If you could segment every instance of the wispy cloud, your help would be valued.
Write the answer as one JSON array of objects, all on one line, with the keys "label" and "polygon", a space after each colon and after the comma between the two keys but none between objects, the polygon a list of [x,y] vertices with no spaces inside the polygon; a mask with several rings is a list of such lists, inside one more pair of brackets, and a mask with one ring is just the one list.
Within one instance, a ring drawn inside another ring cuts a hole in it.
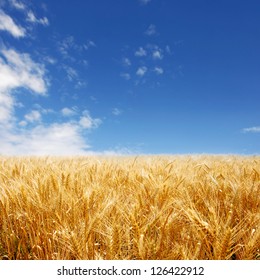
[{"label": "wispy cloud", "polygon": [[[0,128],[1,126],[2,125],[9,126],[10,123],[13,119],[13,113],[15,104],[15,100],[14,98],[9,92],[3,91],[2,92],[0,88]],[[1,72],[1,68],[0,70]]]},{"label": "wispy cloud", "polygon": [[138,75],[140,77],[144,76],[146,73],[148,69],[146,66],[141,66],[143,67],[139,67],[136,73],[136,75]]},{"label": "wispy cloud", "polygon": [[79,52],[79,51],[81,52],[85,50],[89,50],[91,48],[96,47],[96,45],[93,40],[88,40],[86,43],[82,44],[78,44],[73,36],[70,35],[70,36],[65,37],[64,39],[59,42],[58,43],[58,48],[63,55],[68,55],[68,53],[71,49],[72,50]]},{"label": "wispy cloud", "polygon": [[[173,55],[171,50],[170,45],[160,45],[148,43],[147,44],[131,48],[129,46],[127,50],[133,52],[131,54],[124,52],[125,57],[131,57],[131,68],[126,69],[121,72],[120,76],[126,80],[131,80],[135,85],[139,85],[143,84],[147,82],[152,82],[149,78],[158,79],[162,75],[166,74],[171,72],[167,69],[167,65],[163,64],[163,58]],[[154,80],[153,83],[159,85],[159,81],[158,83]],[[141,79],[134,79],[135,75]],[[141,78],[145,76],[145,80]]]},{"label": "wispy cloud", "polygon": [[24,127],[28,125],[28,123],[34,124],[40,122],[42,117],[41,112],[37,110],[32,110],[32,111],[24,116],[24,120],[20,121],[19,124],[20,126]]},{"label": "wispy cloud", "polygon": [[79,124],[82,128],[87,129],[97,128],[102,122],[101,119],[97,118],[93,119],[90,115],[89,111],[85,110],[84,112],[83,110],[83,115],[81,117],[79,121]]},{"label": "wispy cloud", "polygon": [[161,50],[154,50],[152,54],[153,59],[157,60],[156,59],[162,60],[163,59],[163,55]]},{"label": "wispy cloud", "polygon": [[81,79],[81,78],[78,71],[73,67],[67,64],[63,64],[62,63],[61,68],[65,71],[66,75],[68,81],[74,84],[74,88],[78,90],[86,87],[87,85],[87,81]]},{"label": "wispy cloud", "polygon": [[[149,44],[145,47],[149,50],[149,54],[151,53],[152,58],[155,60],[159,59],[159,60],[163,59],[164,55],[164,52],[162,48],[155,44]],[[168,54],[170,54],[167,51],[165,52]],[[169,46],[168,47],[169,49]]]},{"label": "wispy cloud", "polygon": [[81,81],[83,80],[78,79],[74,87],[76,89],[81,89],[86,87],[87,86],[87,82],[85,81]]},{"label": "wispy cloud", "polygon": [[126,57],[125,56],[122,60],[123,67],[124,66],[128,67],[131,66],[131,64],[132,64],[130,59]]},{"label": "wispy cloud", "polygon": [[36,17],[32,11],[29,11],[27,14],[27,21],[35,24],[40,24],[44,26],[48,26],[49,25],[49,21],[47,17],[39,18],[40,19],[36,18]]},{"label": "wispy cloud", "polygon": [[171,49],[169,45],[166,45],[165,50],[167,54],[172,55],[172,53]]},{"label": "wispy cloud", "polygon": [[46,56],[42,59],[45,59],[43,60],[49,64],[53,65],[57,63],[57,60],[54,58],[50,56]]},{"label": "wispy cloud", "polygon": [[42,114],[46,114],[55,113],[55,111],[53,109],[49,108],[45,108],[40,105],[40,104],[37,103],[33,105],[33,108],[37,110]]},{"label": "wispy cloud", "polygon": [[58,42],[58,48],[60,52],[63,56],[67,58],[68,57],[70,56],[68,54],[70,49],[74,49],[76,46],[76,44],[73,36],[67,36],[67,37],[62,40],[63,41]]},{"label": "wispy cloud", "polygon": [[[32,60],[29,54],[24,53],[20,53],[12,49],[0,49],[0,71],[1,75],[0,84],[0,91],[4,92],[12,89],[18,87],[25,87],[39,94],[44,95],[47,89],[47,84],[44,77],[45,75],[45,70],[43,65],[37,63]],[[1,59],[1,55],[5,60]]]},{"label": "wispy cloud", "polygon": [[[72,36],[70,35],[61,40],[58,41],[57,45],[59,53],[61,54],[63,58],[74,62],[78,61],[79,60],[75,58],[75,56],[79,56],[79,54],[81,54],[85,51],[89,50],[91,48],[96,47],[96,45],[92,40],[88,40],[86,43],[80,44],[75,40],[74,36]],[[88,66],[88,64],[87,60],[84,59],[80,62],[86,66]]]},{"label": "wispy cloud", "polygon": [[130,80],[131,79],[131,75],[128,73],[121,73],[120,76],[126,80]]},{"label": "wispy cloud", "polygon": [[67,79],[70,81],[73,81],[78,79],[78,74],[76,70],[77,69],[75,69],[72,67],[67,65],[63,65],[63,69],[64,69],[67,75]]},{"label": "wispy cloud", "polygon": [[15,0],[9,0],[10,4],[15,8],[19,10],[25,10],[26,8],[26,6],[23,2]]},{"label": "wispy cloud", "polygon": [[88,40],[87,43],[83,44],[84,49],[87,50],[92,47],[96,47],[96,43],[95,45],[94,41],[90,40]]},{"label": "wispy cloud", "polygon": [[139,57],[143,57],[147,55],[147,54],[146,50],[142,47],[138,47],[140,48],[135,52],[135,56]]},{"label": "wispy cloud", "polygon": [[37,110],[32,110],[31,112],[25,115],[25,120],[32,123],[37,122],[41,120],[41,113]]},{"label": "wispy cloud", "polygon": [[251,127],[242,129],[242,132],[247,133],[260,133],[260,126],[254,126],[256,127]]},{"label": "wispy cloud", "polygon": [[12,49],[0,49],[0,71],[1,75],[0,84],[0,125],[9,128],[12,124],[15,118],[14,117],[15,107],[17,103],[15,98],[13,94],[11,94],[12,90],[17,88],[22,87],[26,88],[40,95],[45,95],[47,88],[47,84],[45,80],[45,72],[43,66],[34,62],[28,54],[22,54]]},{"label": "wispy cloud", "polygon": [[165,72],[164,71],[162,67],[156,67],[155,66],[154,71],[157,75],[161,75]]},{"label": "wispy cloud", "polygon": [[13,36],[17,38],[22,37],[24,37],[26,34],[26,32],[24,28],[16,24],[12,18],[1,10],[0,11],[0,30],[3,30],[8,32]]},{"label": "wispy cloud", "polygon": [[70,108],[64,107],[61,111],[62,115],[66,117],[70,117],[75,115],[77,114],[76,109],[77,108]]},{"label": "wispy cloud", "polygon": [[151,36],[156,35],[157,34],[156,27],[154,24],[150,24],[148,28],[145,32],[146,35]]},{"label": "wispy cloud", "polygon": [[146,5],[152,1],[150,0],[139,0],[140,4],[145,5]]},{"label": "wispy cloud", "polygon": [[117,108],[113,108],[112,113],[113,115],[118,116],[122,114],[122,110],[121,110]]}]

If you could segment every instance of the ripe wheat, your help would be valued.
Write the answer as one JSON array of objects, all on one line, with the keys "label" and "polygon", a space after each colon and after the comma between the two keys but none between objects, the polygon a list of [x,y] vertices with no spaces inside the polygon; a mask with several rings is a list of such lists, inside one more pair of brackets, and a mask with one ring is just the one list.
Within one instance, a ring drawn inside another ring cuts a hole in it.
[{"label": "ripe wheat", "polygon": [[247,157],[239,156],[196,156],[151,156],[129,157],[73,157],[69,158],[49,157],[0,157],[0,259],[40,259],[45,260],[68,259],[164,259],[206,259],[210,260],[223,259],[237,259],[252,260],[260,259],[260,158],[256,156]]}]

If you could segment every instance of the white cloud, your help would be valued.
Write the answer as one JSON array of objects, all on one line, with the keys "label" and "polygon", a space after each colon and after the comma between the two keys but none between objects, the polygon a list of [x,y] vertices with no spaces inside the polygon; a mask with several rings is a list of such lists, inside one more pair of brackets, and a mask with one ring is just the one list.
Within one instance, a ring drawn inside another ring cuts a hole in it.
[{"label": "white cloud", "polygon": [[12,94],[12,90],[17,88],[22,87],[29,89],[41,95],[45,95],[47,86],[44,77],[44,69],[42,65],[36,63],[32,60],[28,54],[21,54],[14,50],[0,49],[0,124],[6,127],[10,127],[15,118],[14,117],[14,109],[17,104],[14,95]]},{"label": "white cloud", "polygon": [[42,107],[40,104],[34,104],[33,107],[34,108],[38,110],[41,114],[49,114],[51,113],[52,114],[56,112],[52,109],[48,108],[47,109]]},{"label": "white cloud", "polygon": [[25,87],[39,94],[44,95],[46,92],[46,82],[44,79],[44,69],[43,65],[36,63],[32,60],[28,54],[19,53],[12,49],[1,49],[0,54],[5,58],[5,62],[0,55],[0,71],[1,75],[0,84],[0,91],[10,90],[17,87]]},{"label": "white cloud", "polygon": [[142,47],[138,47],[140,48],[135,52],[135,56],[140,57],[146,56],[147,54],[146,50]]},{"label": "white cloud", "polygon": [[[89,149],[91,148],[86,142],[84,135],[84,130],[96,128],[101,124],[101,119],[93,119],[90,115],[88,111],[84,111],[82,115],[78,121],[73,120],[73,121],[58,123],[56,122],[48,124],[38,124],[30,129],[26,129],[27,121],[24,120],[19,122],[20,128],[13,127],[10,129],[0,124],[1,133],[0,142],[0,154],[11,155],[82,155],[92,153]],[[27,120],[33,122],[37,118],[38,114],[32,113],[34,114],[27,115]]]},{"label": "white cloud", "polygon": [[129,67],[127,66],[131,66],[131,62],[129,58],[125,57],[122,59],[122,61],[123,65]]},{"label": "white cloud", "polygon": [[79,121],[79,125],[84,129],[88,129],[97,128],[102,122],[101,120],[97,118],[95,119],[92,118],[87,110],[85,111],[84,111],[82,116],[81,117]]},{"label": "white cloud", "polygon": [[154,24],[150,24],[148,28],[145,32],[146,35],[151,36],[157,34],[156,27]]},{"label": "white cloud", "polygon": [[21,121],[20,120],[19,125],[23,127],[27,125],[27,123],[24,119],[23,121]]},{"label": "white cloud", "polygon": [[41,120],[41,114],[40,112],[36,110],[32,110],[30,113],[25,115],[25,118],[27,121],[32,123],[37,122]]},{"label": "white cloud", "polygon": [[113,115],[117,116],[122,114],[122,110],[121,110],[117,108],[113,108],[112,113]]},{"label": "white cloud", "polygon": [[93,124],[92,119],[86,116],[82,116],[80,119],[79,124],[84,128],[88,129],[92,128]]},{"label": "white cloud", "polygon": [[6,14],[1,10],[0,11],[0,30],[3,30],[8,32],[13,36],[17,38],[26,36],[25,35],[25,29],[22,27],[16,24],[10,16]]},{"label": "white cloud", "polygon": [[78,130],[79,129],[77,125],[69,123],[65,123],[57,124],[59,123],[54,123],[49,126],[38,126],[32,130],[29,134],[31,136],[31,140],[26,138],[28,145],[30,142],[30,153],[37,154],[37,153],[46,154],[69,154],[73,153],[82,152],[82,149],[86,147],[85,143],[80,134]]},{"label": "white cloud", "polygon": [[120,76],[126,80],[130,80],[131,79],[131,75],[128,73],[121,73]]},{"label": "white cloud", "polygon": [[154,51],[153,51],[152,55],[153,59],[159,59],[159,60],[163,59],[163,55],[161,50],[156,50]]},{"label": "white cloud", "polygon": [[75,115],[77,114],[76,109],[77,108],[73,108],[71,109],[66,107],[61,110],[62,115],[66,117],[70,117]]},{"label": "white cloud", "polygon": [[136,75],[140,76],[141,77],[145,75],[148,69],[146,68],[148,67],[143,66],[141,67],[139,67],[136,73]]},{"label": "white cloud", "polygon": [[[44,124],[42,120],[43,115],[54,111],[50,109],[44,109],[40,105],[34,104],[33,109],[26,114],[23,119],[18,119],[15,108],[24,105],[16,101],[16,88],[23,88],[36,94],[46,96],[47,94],[47,81],[45,75],[45,68],[43,64],[36,63],[29,54],[19,52],[13,49],[8,49],[4,47],[0,47],[0,129],[1,133],[0,142],[0,154],[11,155],[64,155],[89,154],[90,147],[86,142],[84,135],[86,130],[98,127],[101,123],[100,119],[91,117],[88,111],[84,111],[80,117],[66,122],[61,122],[52,121],[52,123]],[[0,11],[0,30],[4,30],[10,33],[15,37],[20,37],[25,35],[24,30],[15,24],[12,18]],[[35,23],[47,25],[47,19],[38,19],[30,12],[27,20]],[[67,77],[72,79],[78,76],[77,72],[72,68],[67,68]],[[77,109],[71,108],[63,108],[62,115],[72,115],[72,111]],[[18,9],[22,9],[21,2],[13,0],[12,5]],[[72,47],[74,47],[74,41],[72,40]],[[54,62],[49,60],[49,64]],[[29,122],[31,126],[27,126]]]},{"label": "white cloud", "polygon": [[241,130],[245,133],[260,133],[260,126],[256,127],[243,128],[245,129]]},{"label": "white cloud", "polygon": [[[18,127],[16,126],[15,107],[17,103],[14,94],[13,90],[19,87],[23,87],[29,89],[38,94],[45,95],[47,86],[44,76],[44,67],[34,62],[28,54],[23,54],[11,49],[10,50],[2,49],[0,52],[0,71],[1,75],[0,84],[0,129],[1,133],[0,142],[0,153],[9,155],[32,154],[38,155],[43,154],[72,154],[84,152],[88,146],[81,134],[83,130],[78,122],[70,123],[54,123],[46,125],[38,124],[41,119],[41,113],[48,113],[51,111],[40,108],[33,110],[25,116],[24,120],[18,121]],[[29,121],[34,127],[30,129],[25,128]],[[95,119],[93,126],[98,123]]]},{"label": "white cloud", "polygon": [[27,21],[35,24],[40,24],[46,26],[50,25],[49,24],[49,22],[47,18],[45,17],[37,19],[33,12],[31,11],[30,10],[27,14]]},{"label": "white cloud", "polygon": [[11,5],[17,9],[20,10],[25,10],[26,8],[25,4],[16,0],[9,0]]},{"label": "white cloud", "polygon": [[0,141],[0,153],[8,155],[69,155],[82,154],[86,153],[86,149],[90,148],[85,142],[85,141],[81,134],[81,130],[79,126],[75,124],[71,123],[53,123],[49,125],[39,125],[32,129],[28,130],[21,129],[15,133],[9,131],[5,131],[1,136]]},{"label": "white cloud", "polygon": [[163,68],[159,67],[155,67],[154,70],[155,73],[159,75],[163,74],[164,72]]}]

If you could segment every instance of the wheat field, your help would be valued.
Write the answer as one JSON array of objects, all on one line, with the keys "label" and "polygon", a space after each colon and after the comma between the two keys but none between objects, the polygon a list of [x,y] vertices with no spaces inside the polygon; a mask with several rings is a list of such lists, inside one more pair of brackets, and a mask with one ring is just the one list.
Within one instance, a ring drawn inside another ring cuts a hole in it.
[{"label": "wheat field", "polygon": [[100,156],[78,157],[0,157],[0,260],[84,260],[117,260],[170,260],[255,260],[260,259],[260,156],[239,156],[225,155],[221,156],[195,155],[193,156],[140,156],[134,157],[118,156],[104,157]]}]

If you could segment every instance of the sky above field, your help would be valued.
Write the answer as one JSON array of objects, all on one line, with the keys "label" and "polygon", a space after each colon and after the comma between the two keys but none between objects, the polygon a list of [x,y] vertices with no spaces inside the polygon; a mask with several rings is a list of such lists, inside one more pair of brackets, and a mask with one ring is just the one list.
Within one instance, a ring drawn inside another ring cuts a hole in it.
[{"label": "sky above field", "polygon": [[71,1],[49,0],[38,1],[12,0],[0,0],[0,154],[15,155],[28,155],[121,154],[192,154],[200,153],[259,154],[260,150],[260,0],[214,0],[77,0]]}]

